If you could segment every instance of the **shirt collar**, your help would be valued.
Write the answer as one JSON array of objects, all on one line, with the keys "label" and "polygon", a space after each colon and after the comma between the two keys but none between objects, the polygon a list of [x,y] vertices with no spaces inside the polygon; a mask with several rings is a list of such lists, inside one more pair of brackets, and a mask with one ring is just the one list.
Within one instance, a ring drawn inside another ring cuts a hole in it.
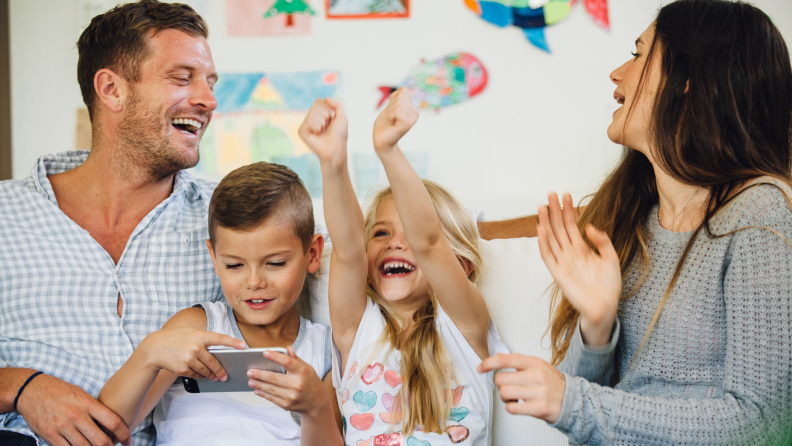
[{"label": "shirt collar", "polygon": [[[50,182],[48,176],[64,172],[75,168],[83,164],[90,154],[89,150],[77,150],[64,152],[42,156],[37,161],[31,173],[31,178],[37,191],[53,203],[58,204]],[[201,193],[200,188],[195,178],[188,171],[182,170],[176,173],[173,190],[171,196],[173,196],[184,193],[186,197],[192,201],[195,201],[201,198]]]}]

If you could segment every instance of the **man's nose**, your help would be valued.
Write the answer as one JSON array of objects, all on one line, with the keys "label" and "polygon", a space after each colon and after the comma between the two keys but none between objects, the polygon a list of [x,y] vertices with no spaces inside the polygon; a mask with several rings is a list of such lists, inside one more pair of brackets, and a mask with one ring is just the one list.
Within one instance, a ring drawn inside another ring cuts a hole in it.
[{"label": "man's nose", "polygon": [[196,107],[201,107],[204,111],[211,112],[217,108],[217,101],[210,85],[208,82],[198,82],[189,100],[190,104]]}]

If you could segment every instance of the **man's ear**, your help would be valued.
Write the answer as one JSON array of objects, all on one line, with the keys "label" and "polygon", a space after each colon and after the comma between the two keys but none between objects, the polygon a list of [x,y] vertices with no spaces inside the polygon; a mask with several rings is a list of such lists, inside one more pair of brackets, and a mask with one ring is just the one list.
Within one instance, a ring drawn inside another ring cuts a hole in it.
[{"label": "man's ear", "polygon": [[307,269],[307,273],[316,273],[319,269],[324,247],[324,237],[320,234],[315,234],[312,239],[308,249],[309,253],[310,259]]},{"label": "man's ear", "polygon": [[109,69],[101,69],[94,75],[94,87],[97,94],[98,100],[102,103],[104,107],[113,112],[120,113],[122,110],[128,94],[128,82],[113,71]]},{"label": "man's ear", "polygon": [[206,243],[213,264],[216,275],[220,276],[219,275],[216,259],[216,255],[213,248],[211,241],[207,238]]}]

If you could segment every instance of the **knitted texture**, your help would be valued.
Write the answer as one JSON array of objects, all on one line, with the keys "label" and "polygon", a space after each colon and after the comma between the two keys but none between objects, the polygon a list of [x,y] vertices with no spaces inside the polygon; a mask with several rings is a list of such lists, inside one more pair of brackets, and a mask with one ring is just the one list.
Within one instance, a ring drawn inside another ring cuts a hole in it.
[{"label": "knitted texture", "polygon": [[[748,227],[728,236],[712,239],[704,230],[698,235],[673,290],[652,333],[636,357],[636,352],[664,295],[691,233],[674,233],[659,226],[655,207],[646,223],[650,235],[648,275],[634,296],[621,301],[611,344],[598,348],[584,346],[577,327],[567,356],[559,368],[567,377],[561,417],[552,425],[568,435],[572,444],[607,445],[792,445],[792,249],[781,236],[792,242],[792,212],[786,196],[792,197],[792,191],[781,183],[764,177],[765,184],[754,186],[742,193],[711,220],[712,233],[717,235]],[[625,297],[640,283],[642,262],[637,258],[622,281]],[[620,379],[614,389],[606,386],[616,372]]]}]

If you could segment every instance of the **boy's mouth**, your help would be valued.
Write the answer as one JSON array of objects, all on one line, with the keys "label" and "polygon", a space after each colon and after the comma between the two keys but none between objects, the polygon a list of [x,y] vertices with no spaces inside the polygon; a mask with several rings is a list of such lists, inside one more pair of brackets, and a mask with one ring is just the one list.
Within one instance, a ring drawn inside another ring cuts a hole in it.
[{"label": "boy's mouth", "polygon": [[245,301],[246,305],[251,309],[256,310],[261,310],[267,308],[275,299],[250,299]]},{"label": "boy's mouth", "polygon": [[403,259],[393,258],[385,258],[380,265],[379,270],[382,276],[386,278],[395,278],[404,277],[410,274],[416,270],[416,266],[410,262]]}]

